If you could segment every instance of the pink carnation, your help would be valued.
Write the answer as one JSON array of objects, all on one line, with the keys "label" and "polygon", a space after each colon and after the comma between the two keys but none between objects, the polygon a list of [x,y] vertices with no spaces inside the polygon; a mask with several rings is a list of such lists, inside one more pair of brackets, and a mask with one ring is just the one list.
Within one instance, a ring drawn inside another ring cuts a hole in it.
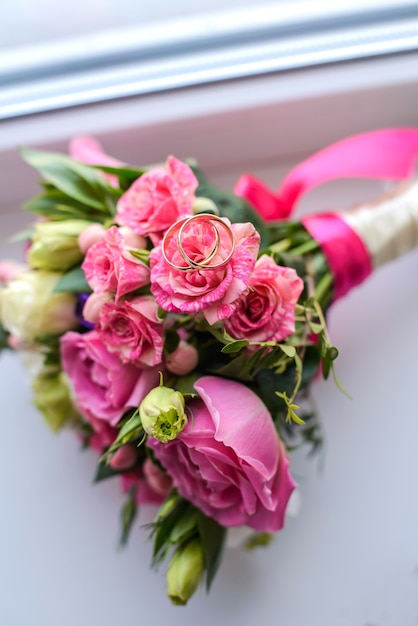
[{"label": "pink carnation", "polygon": [[195,198],[194,193],[198,185],[198,181],[189,166],[170,155],[164,167],[158,166],[150,170],[135,181],[119,200],[117,208],[119,223],[129,226],[136,234],[150,236],[156,245],[162,234],[180,217],[191,215]]},{"label": "pink carnation", "polygon": [[96,294],[106,292],[114,293],[117,302],[122,296],[149,284],[149,268],[130,253],[130,248],[126,243],[122,234],[116,226],[112,226],[99,241],[89,248],[82,266],[89,284]]},{"label": "pink carnation", "polygon": [[[223,222],[229,226],[234,240],[233,254],[227,262],[217,269],[197,268],[184,271],[173,268],[165,259],[162,253],[162,244],[152,250],[150,256],[151,280],[151,290],[160,306],[167,311],[178,313],[197,313],[201,311],[210,324],[229,317],[234,312],[240,297],[247,292],[249,279],[254,268],[259,246],[260,236],[251,223],[240,223],[232,224],[225,218]],[[190,222],[187,229],[187,236],[183,242],[183,249],[191,259],[198,262],[208,257],[214,245],[214,230],[209,221],[198,221],[194,223]],[[220,263],[227,258],[231,249],[231,236],[225,228],[218,228],[219,239],[217,253],[210,262],[214,265]],[[178,247],[177,238],[174,234],[165,244],[166,255],[173,264],[181,267],[184,261]]]},{"label": "pink carnation", "polygon": [[73,332],[67,332],[61,339],[61,354],[62,366],[70,381],[74,392],[76,405],[81,414],[94,424],[94,419],[103,420],[112,426],[116,426],[122,416],[129,408],[138,407],[143,398],[148,394],[151,389],[158,385],[159,378],[158,371],[154,369],[140,369],[134,365],[122,363],[118,356],[109,351],[96,331],[92,331],[84,334]]},{"label": "pink carnation", "polygon": [[177,438],[165,444],[149,436],[147,443],[173,480],[173,484],[181,495],[222,525],[227,527],[245,525],[260,531],[275,532],[283,527],[286,507],[295,484],[289,472],[286,451],[275,429],[270,413],[257,395],[244,385],[225,379],[208,376],[196,380],[195,387],[201,398],[189,403],[193,417]]},{"label": "pink carnation", "polygon": [[295,307],[303,288],[303,282],[294,269],[277,265],[269,256],[263,255],[257,261],[249,282],[250,290],[241,297],[233,316],[225,321],[224,326],[227,332],[236,339],[245,339],[255,342],[274,341],[279,342],[294,333],[295,327]]},{"label": "pink carnation", "polygon": [[111,302],[104,304],[100,311],[99,321],[97,329],[102,339],[110,351],[117,352],[123,362],[133,362],[139,365],[153,366],[161,363],[163,348],[163,328],[162,321],[158,316],[158,306],[153,296],[141,296],[130,300],[122,301],[118,304]]}]

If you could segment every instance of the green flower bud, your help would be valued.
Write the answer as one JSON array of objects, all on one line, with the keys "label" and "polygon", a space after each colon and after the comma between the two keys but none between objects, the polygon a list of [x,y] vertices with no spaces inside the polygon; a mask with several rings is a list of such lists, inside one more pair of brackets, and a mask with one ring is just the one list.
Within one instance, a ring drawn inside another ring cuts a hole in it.
[{"label": "green flower bud", "polygon": [[37,408],[43,415],[49,427],[55,432],[59,431],[68,421],[78,421],[80,417],[74,407],[71,400],[69,390],[63,372],[49,374],[44,371],[37,376],[33,383],[34,399],[34,403]]},{"label": "green flower bud", "polygon": [[29,266],[35,269],[64,272],[80,262],[84,256],[78,245],[78,237],[82,231],[92,223],[84,220],[71,219],[62,221],[45,221],[37,222],[35,226],[35,231],[32,237],[32,243],[28,255],[28,262]]},{"label": "green flower bud", "polygon": [[139,412],[143,428],[147,434],[164,443],[174,439],[183,430],[187,423],[187,417],[185,411],[185,403],[184,396],[179,392],[164,386],[160,386],[151,390],[142,402],[139,408]]},{"label": "green flower bud", "polygon": [[202,577],[204,570],[204,555],[202,545],[198,539],[194,539],[185,545],[177,548],[171,560],[166,574],[167,588],[167,594],[174,605],[185,605],[196,590]]}]

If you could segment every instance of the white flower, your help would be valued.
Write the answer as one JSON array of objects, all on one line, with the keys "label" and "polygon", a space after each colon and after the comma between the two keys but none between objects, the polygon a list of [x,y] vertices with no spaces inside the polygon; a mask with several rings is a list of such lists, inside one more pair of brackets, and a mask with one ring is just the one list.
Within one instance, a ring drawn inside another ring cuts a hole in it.
[{"label": "white flower", "polygon": [[57,273],[38,271],[29,271],[20,275],[8,284],[2,291],[0,303],[0,318],[5,329],[13,335],[30,342],[45,334],[60,334],[74,327],[78,324],[75,312],[76,299],[72,294],[64,293],[52,293],[55,286],[61,276]]}]

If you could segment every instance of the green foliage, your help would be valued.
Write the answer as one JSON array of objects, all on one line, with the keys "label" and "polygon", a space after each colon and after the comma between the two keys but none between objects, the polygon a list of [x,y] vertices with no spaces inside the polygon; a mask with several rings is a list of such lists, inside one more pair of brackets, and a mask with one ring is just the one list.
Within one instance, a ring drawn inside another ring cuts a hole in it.
[{"label": "green foliage", "polygon": [[78,207],[87,207],[90,214],[92,209],[109,217],[115,214],[117,200],[122,193],[111,186],[95,168],[78,162],[63,154],[26,149],[21,149],[21,154],[24,160],[38,171],[46,182],[53,186],[48,189],[47,194],[53,187],[78,203]]},{"label": "green foliage", "polygon": [[116,176],[119,182],[120,189],[125,190],[129,188],[135,180],[144,174],[147,168],[136,168],[128,166],[112,167],[110,166],[99,165],[95,166],[92,166],[96,169],[109,174]]},{"label": "green foliage", "polygon": [[119,431],[115,440],[105,453],[101,457],[100,461],[107,461],[119,448],[128,443],[134,443],[139,446],[145,441],[145,433],[142,424],[141,418],[139,412],[139,409],[131,411],[118,423]]},{"label": "green foliage", "polygon": [[77,267],[65,273],[60,279],[55,286],[53,292],[58,293],[58,292],[79,293],[91,293],[92,291],[85,277],[84,272],[81,267]]},{"label": "green foliage", "polygon": [[207,590],[209,590],[221,562],[227,530],[214,520],[208,517],[190,503],[185,500],[174,490],[162,505],[154,523],[150,525],[152,537],[154,541],[153,554],[153,565],[157,566],[175,550],[193,540],[197,540],[202,547],[204,556],[204,570]]},{"label": "green foliage", "polygon": [[149,266],[149,257],[150,253],[148,250],[142,249],[133,249],[129,251],[131,255],[145,265]]},{"label": "green foliage", "polygon": [[128,493],[127,497],[122,507],[120,516],[121,522],[121,530],[120,545],[124,546],[127,544],[132,527],[137,515],[138,508],[136,500],[137,491],[134,486]]},{"label": "green foliage", "polygon": [[207,591],[209,591],[214,579],[220,565],[224,548],[227,532],[226,528],[220,525],[214,520],[208,517],[199,510],[198,517],[198,526],[200,538],[203,546],[205,562],[206,584]]},{"label": "green foliage", "polygon": [[178,348],[180,341],[180,335],[174,330],[170,329],[165,332],[164,351],[165,354],[170,354],[174,352]]},{"label": "green foliage", "polygon": [[4,349],[8,349],[8,340],[9,334],[0,322],[0,352]]}]

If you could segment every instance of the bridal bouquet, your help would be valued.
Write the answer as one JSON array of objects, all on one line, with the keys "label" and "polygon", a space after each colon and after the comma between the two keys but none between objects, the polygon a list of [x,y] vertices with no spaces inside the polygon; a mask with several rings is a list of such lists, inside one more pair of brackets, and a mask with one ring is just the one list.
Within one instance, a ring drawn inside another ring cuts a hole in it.
[{"label": "bridal bouquet", "polygon": [[0,262],[0,346],[21,352],[32,360],[34,402],[52,429],[73,428],[83,445],[98,450],[96,482],[119,476],[126,499],[122,509],[122,543],[126,542],[140,504],[153,504],[159,507],[148,532],[153,541],[153,566],[167,560],[167,592],[174,604],[185,604],[203,580],[209,589],[220,563],[227,533],[237,527],[246,529],[247,546],[266,545],[272,533],[280,531],[295,484],[289,469],[289,454],[303,443],[315,450],[322,444],[320,426],[309,404],[309,386],[315,376],[335,377],[334,362],[339,352],[328,335],[325,315],[329,305],[367,277],[373,269],[418,245],[418,184],[412,185],[368,206],[362,206],[346,214],[325,213],[294,222],[287,219],[299,196],[315,185],[340,176],[365,176],[399,180],[410,175],[418,144],[418,131],[402,129],[365,134],[345,140],[315,155],[293,170],[276,195],[251,176],[243,176],[232,194],[213,187],[195,165],[170,156],[164,164],[143,168],[131,167],[104,154],[94,140],[82,137],[71,142],[71,156],[24,149],[21,156],[42,175],[42,193],[24,207],[37,217],[25,244],[26,266]]}]

